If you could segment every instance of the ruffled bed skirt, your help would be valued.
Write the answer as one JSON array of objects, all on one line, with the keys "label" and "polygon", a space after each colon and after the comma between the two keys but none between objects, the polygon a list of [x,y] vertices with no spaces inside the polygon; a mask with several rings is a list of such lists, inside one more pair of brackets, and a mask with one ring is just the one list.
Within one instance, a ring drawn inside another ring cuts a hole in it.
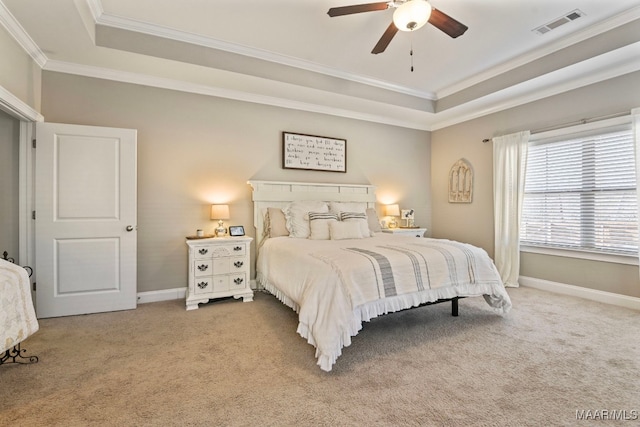
[{"label": "ruffled bed skirt", "polygon": [[[488,284],[482,285],[474,284],[424,290],[419,292],[394,296],[374,301],[357,307],[353,310],[350,321],[334,332],[337,339],[329,349],[318,343],[311,332],[311,326],[299,321],[297,331],[299,335],[306,339],[309,344],[313,345],[316,349],[317,363],[323,371],[330,371],[340,355],[342,348],[351,346],[351,338],[357,335],[362,328],[362,322],[367,322],[379,316],[415,307],[440,300],[463,296],[483,296],[488,304],[499,314],[506,314],[511,308],[511,300],[501,284],[492,285]],[[272,294],[284,304],[293,309],[296,313],[300,313],[300,306],[270,283],[264,276],[258,273],[256,281],[266,290]]]}]

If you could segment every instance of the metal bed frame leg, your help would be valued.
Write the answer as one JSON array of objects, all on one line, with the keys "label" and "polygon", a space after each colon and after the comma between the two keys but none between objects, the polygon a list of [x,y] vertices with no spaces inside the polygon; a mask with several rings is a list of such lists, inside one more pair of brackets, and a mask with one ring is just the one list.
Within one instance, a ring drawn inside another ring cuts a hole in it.
[{"label": "metal bed frame leg", "polygon": [[458,315],[458,303],[459,297],[455,297],[451,300],[452,306],[451,305],[452,311],[452,316],[457,317]]},{"label": "metal bed frame leg", "polygon": [[6,350],[3,356],[0,356],[0,365],[13,363],[24,364],[30,364],[37,363],[39,360],[37,356],[31,356],[25,357],[21,354],[27,351],[20,349],[20,344],[18,344],[11,349]]}]

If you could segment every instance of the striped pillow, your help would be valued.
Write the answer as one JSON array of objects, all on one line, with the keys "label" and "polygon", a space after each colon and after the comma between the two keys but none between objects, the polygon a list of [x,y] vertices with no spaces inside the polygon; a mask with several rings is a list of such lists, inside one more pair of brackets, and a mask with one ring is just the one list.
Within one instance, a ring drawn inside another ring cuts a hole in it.
[{"label": "striped pillow", "polygon": [[362,237],[369,237],[373,235],[369,228],[367,217],[366,213],[356,212],[340,212],[340,220],[346,222],[356,222],[359,224]]},{"label": "striped pillow", "polygon": [[366,220],[366,218],[367,218],[365,213],[357,212],[340,212],[340,219],[341,221],[345,221],[351,219],[362,219]]},{"label": "striped pillow", "polygon": [[329,224],[332,222],[337,222],[338,218],[337,214],[326,212],[309,212],[308,215],[310,231],[309,239],[318,240],[330,240],[330,233]]}]

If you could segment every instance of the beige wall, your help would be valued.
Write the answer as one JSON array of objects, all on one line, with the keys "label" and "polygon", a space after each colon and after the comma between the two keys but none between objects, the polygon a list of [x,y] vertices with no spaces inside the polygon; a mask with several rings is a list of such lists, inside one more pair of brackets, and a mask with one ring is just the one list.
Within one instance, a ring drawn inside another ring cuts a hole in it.
[{"label": "beige wall", "polygon": [[[465,241],[482,247],[492,254],[494,249],[493,234],[492,143],[482,143],[483,139],[527,129],[534,131],[541,128],[629,110],[640,105],[640,71],[576,90],[433,132],[431,149],[432,159],[432,236],[440,238],[448,238]],[[521,275],[628,295],[640,297],[639,267],[541,255],[522,253]],[[471,205],[449,204],[447,200],[447,180],[449,169],[458,158],[466,158],[473,166],[475,174],[474,200]]]},{"label": "beige wall", "polygon": [[[131,128],[138,129],[138,291],[160,290],[187,286],[187,251],[184,238],[200,227],[210,232],[215,224],[207,217],[210,202],[229,203],[232,219],[226,224],[243,225],[248,234],[254,235],[250,187],[245,182],[250,179],[324,182],[369,183],[376,185],[379,200],[386,203],[399,202],[401,206],[416,209],[416,223],[430,228],[430,134],[426,132],[256,104],[50,72],[43,72],[42,113],[48,122]],[[289,131],[347,139],[347,174],[281,169],[281,131]]]},{"label": "beige wall", "polygon": [[38,111],[40,110],[41,69],[32,59],[6,31],[1,25],[0,27],[0,86],[7,90],[31,107]]}]

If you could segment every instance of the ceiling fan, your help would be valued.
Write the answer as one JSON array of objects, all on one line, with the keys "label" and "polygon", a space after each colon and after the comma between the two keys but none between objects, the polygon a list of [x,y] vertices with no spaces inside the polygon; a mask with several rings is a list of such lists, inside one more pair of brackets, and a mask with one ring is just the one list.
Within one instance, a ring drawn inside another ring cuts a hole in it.
[{"label": "ceiling fan", "polygon": [[330,8],[327,14],[331,17],[367,12],[383,10],[394,8],[393,20],[378,42],[373,49],[371,53],[376,54],[381,53],[386,49],[398,30],[405,31],[413,31],[419,29],[428,22],[448,35],[453,38],[460,37],[468,28],[468,27],[435,8],[433,8],[427,0],[397,0],[391,1],[345,6]]}]

